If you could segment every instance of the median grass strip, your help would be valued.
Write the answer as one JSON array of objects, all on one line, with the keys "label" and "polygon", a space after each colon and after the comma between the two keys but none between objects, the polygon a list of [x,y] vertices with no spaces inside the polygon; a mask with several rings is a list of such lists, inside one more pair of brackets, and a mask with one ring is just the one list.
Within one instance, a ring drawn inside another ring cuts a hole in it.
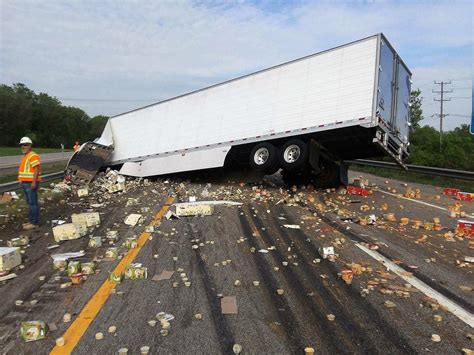
[{"label": "median grass strip", "polygon": [[[20,155],[22,154],[20,146],[17,146],[13,147],[0,147],[0,157],[3,156],[11,156]],[[33,146],[33,150],[37,153],[39,154],[56,153],[61,152],[63,151],[59,148],[45,148],[37,147]],[[64,152],[68,152],[72,151],[72,149],[65,149]]]},{"label": "median grass strip", "polygon": [[[68,162],[59,162],[55,163],[43,164],[42,167],[42,174],[43,176],[49,174],[65,170],[67,163]],[[8,171],[14,170],[13,171],[15,172],[10,173],[10,172],[6,175],[0,176],[0,184],[12,182],[17,180],[18,175],[15,168]]]},{"label": "median grass strip", "polygon": [[399,170],[365,166],[351,165],[350,170],[363,173],[367,173],[383,177],[400,180],[402,181],[415,183],[426,184],[441,187],[453,187],[461,189],[462,191],[473,192],[474,190],[474,182],[458,179],[422,174]]}]

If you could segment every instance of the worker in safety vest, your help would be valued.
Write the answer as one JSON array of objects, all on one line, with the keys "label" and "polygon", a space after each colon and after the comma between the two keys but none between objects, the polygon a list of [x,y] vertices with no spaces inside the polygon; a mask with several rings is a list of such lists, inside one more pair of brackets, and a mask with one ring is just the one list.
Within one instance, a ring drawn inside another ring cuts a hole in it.
[{"label": "worker in safety vest", "polygon": [[41,179],[41,173],[40,156],[32,151],[32,140],[28,137],[23,137],[20,141],[22,152],[24,154],[19,167],[18,179],[23,188],[26,200],[29,206],[29,222],[23,224],[23,229],[28,230],[38,228],[39,220],[38,189],[39,182]]},{"label": "worker in safety vest", "polygon": [[80,147],[79,141],[76,141],[74,147],[73,145],[74,152],[78,151]]}]

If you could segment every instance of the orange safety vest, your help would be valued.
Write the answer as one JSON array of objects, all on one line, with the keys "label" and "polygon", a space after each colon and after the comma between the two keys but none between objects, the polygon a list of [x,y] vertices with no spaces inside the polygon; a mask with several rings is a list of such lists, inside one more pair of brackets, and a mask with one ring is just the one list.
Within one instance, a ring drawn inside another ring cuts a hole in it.
[{"label": "orange safety vest", "polygon": [[20,181],[30,182],[33,181],[34,174],[37,169],[39,169],[38,179],[36,180],[40,181],[41,179],[40,175],[41,173],[40,159],[39,155],[32,151],[28,152],[30,153],[24,155],[19,166],[18,179]]}]

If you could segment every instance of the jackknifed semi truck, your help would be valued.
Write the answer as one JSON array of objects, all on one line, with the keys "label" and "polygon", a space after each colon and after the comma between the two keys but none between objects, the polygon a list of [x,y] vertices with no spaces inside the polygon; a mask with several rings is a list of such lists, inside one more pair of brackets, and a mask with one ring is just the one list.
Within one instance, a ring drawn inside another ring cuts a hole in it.
[{"label": "jackknifed semi truck", "polygon": [[109,119],[101,136],[93,142],[87,142],[73,155],[65,173],[84,181],[90,181],[100,167],[115,166],[122,175],[145,177],[214,168],[233,167],[258,171],[264,174],[272,174],[280,170],[286,183],[310,182],[320,187],[334,186],[340,183],[347,183],[347,160],[388,156],[403,167],[409,152],[409,144],[411,72],[382,33],[191,92],[117,115]]}]

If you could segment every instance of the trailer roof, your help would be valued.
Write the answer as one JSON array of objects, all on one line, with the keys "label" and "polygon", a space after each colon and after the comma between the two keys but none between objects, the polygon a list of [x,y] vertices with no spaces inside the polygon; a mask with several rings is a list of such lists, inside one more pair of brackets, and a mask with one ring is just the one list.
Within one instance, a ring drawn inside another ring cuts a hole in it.
[{"label": "trailer roof", "polygon": [[[199,89],[176,96],[141,107],[127,111],[111,117],[109,118],[114,118],[133,112],[137,111],[160,104],[197,93],[206,90],[248,77],[252,76],[281,67],[316,56],[335,50],[348,46],[352,45],[356,43],[365,41],[375,37],[382,37],[385,42],[396,52],[393,47],[382,33],[376,34],[338,46],[322,51],[318,52],[302,57],[267,68],[241,76],[227,80],[223,82],[217,83],[210,86]],[[411,74],[410,70],[400,58],[402,64],[404,65],[410,74]]]}]

